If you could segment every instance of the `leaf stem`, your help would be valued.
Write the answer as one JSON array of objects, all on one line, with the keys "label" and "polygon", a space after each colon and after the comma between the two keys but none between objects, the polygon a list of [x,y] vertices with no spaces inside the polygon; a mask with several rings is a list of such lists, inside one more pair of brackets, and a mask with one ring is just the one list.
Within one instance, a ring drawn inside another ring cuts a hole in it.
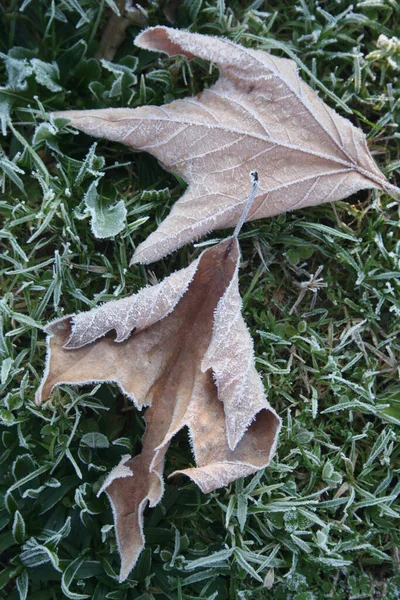
[{"label": "leaf stem", "polygon": [[258,190],[259,184],[258,171],[253,171],[249,174],[252,181],[252,189],[241,216],[237,224],[233,233],[233,238],[237,238],[243,225],[246,220],[247,216],[256,196]]},{"label": "leaf stem", "polygon": [[384,191],[395,200],[395,201],[400,202],[400,188],[388,182],[385,182],[382,186]]}]

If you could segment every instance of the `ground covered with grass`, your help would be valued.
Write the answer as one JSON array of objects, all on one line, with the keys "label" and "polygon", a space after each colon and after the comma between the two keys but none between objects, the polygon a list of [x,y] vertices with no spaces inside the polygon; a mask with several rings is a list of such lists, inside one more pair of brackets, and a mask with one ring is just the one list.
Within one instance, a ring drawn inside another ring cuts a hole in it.
[{"label": "ground covered with grass", "polygon": [[[376,191],[361,192],[347,200],[244,225],[240,238],[243,256],[240,285],[244,301],[244,315],[254,337],[257,362],[270,402],[284,419],[277,454],[268,470],[205,496],[185,478],[169,480],[162,503],[145,516],[146,547],[128,581],[118,585],[119,560],[107,497],[95,497],[105,476],[125,453],[138,453],[144,426],[140,415],[112,384],[83,388],[59,387],[41,410],[33,404],[46,356],[44,325],[56,317],[88,309],[107,300],[123,297],[187,264],[201,249],[189,246],[148,268],[127,266],[133,251],[167,214],[186,184],[163,170],[151,156],[72,132],[61,120],[50,122],[46,113],[60,109],[159,104],[200,91],[217,79],[217,70],[201,60],[171,59],[134,48],[133,40],[143,26],[131,25],[112,62],[98,58],[101,36],[115,6],[112,0],[12,0],[0,3],[0,66],[1,176],[0,355],[1,359],[0,598],[9,600],[90,599],[259,599],[296,600],[400,598],[398,517],[400,393],[399,380],[400,252],[398,203]],[[327,1],[302,0],[270,2],[185,0],[181,2],[143,2],[143,18],[149,25],[166,24],[220,36],[297,60],[302,76],[330,105],[364,129],[376,161],[392,183],[400,184],[400,43],[397,38],[400,9],[395,0]],[[193,462],[185,432],[175,437],[167,456],[167,474]],[[109,222],[121,200],[127,209],[127,222],[115,237],[101,240],[94,236],[95,223]],[[84,199],[89,187],[98,180],[96,206],[89,212]]]}]

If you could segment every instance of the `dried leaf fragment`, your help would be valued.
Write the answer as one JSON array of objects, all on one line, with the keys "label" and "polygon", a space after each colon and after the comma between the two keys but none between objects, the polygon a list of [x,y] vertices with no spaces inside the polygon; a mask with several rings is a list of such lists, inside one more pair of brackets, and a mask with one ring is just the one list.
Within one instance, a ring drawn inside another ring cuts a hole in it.
[{"label": "dried leaf fragment", "polygon": [[117,0],[116,4],[117,12],[112,10],[103,33],[96,56],[98,58],[103,58],[108,61],[112,61],[115,55],[125,38],[127,28],[131,25],[135,25],[141,27],[145,27],[147,23],[144,15],[137,6],[133,6],[132,0]]},{"label": "dried leaf fragment", "polygon": [[262,184],[247,220],[273,216],[286,211],[342,199],[363,188],[379,188],[391,194],[399,194],[399,190],[389,183],[373,161],[363,132],[326,105],[310,87],[300,79],[295,63],[291,60],[276,57],[263,51],[246,48],[224,39],[163,27],[145,29],[134,41],[141,48],[160,51],[172,56],[180,54],[190,59],[198,57],[217,63],[221,75],[216,84],[194,97],[176,101],[160,107],[146,106],[133,109],[113,109],[63,112],[57,114],[70,118],[72,125],[89,134],[121,142],[133,148],[147,151],[155,156],[166,169],[176,172],[190,184],[184,195],[176,202],[169,215],[154,232],[136,250],[132,261],[146,263],[155,261],[188,242],[199,238],[211,230],[235,226],[247,198],[247,173],[257,170]]},{"label": "dried leaf fragment", "polygon": [[103,486],[112,504],[121,560],[121,581],[127,577],[144,545],[143,528],[143,513],[146,505],[155,506],[163,495],[163,468],[165,455],[172,437],[183,427],[188,427],[196,466],[180,471],[199,485],[205,493],[265,467],[273,455],[281,421],[266,400],[262,383],[254,364],[252,340],[241,314],[241,301],[238,288],[239,247],[236,238],[232,237],[205,251],[188,267],[171,275],[155,286],[146,288],[131,297],[107,303],[99,308],[53,322],[47,327],[49,348],[46,372],[37,394],[37,402],[41,403],[56,385],[63,383],[80,384],[114,380],[139,408],[146,406],[145,419],[147,426],[142,442],[142,453],[134,458],[128,456],[110,473]]}]

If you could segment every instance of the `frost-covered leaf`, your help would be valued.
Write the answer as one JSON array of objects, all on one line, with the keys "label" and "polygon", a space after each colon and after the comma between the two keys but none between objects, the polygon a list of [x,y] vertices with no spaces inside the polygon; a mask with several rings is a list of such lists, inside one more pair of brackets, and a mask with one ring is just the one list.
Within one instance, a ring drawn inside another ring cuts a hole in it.
[{"label": "frost-covered leaf", "polygon": [[137,61],[136,57],[130,57],[128,56],[121,60],[120,64],[114,63],[104,59],[101,60],[102,66],[111,73],[113,74],[114,80],[109,91],[105,92],[104,95],[105,99],[113,99],[120,98],[124,92],[129,92],[129,96],[132,96],[132,91],[130,88],[137,83],[137,79],[134,73],[137,67]]},{"label": "frost-covered leaf", "polygon": [[56,82],[59,78],[59,70],[57,65],[55,62],[51,63],[48,63],[38,59],[34,58],[31,62],[35,76],[36,81],[40,84],[44,86],[51,91],[56,92],[62,90],[62,87]]},{"label": "frost-covered leaf", "polygon": [[18,509],[15,513],[14,518],[12,529],[12,534],[14,539],[17,544],[23,544],[25,537],[25,523],[24,519]]},{"label": "frost-covered leaf", "polygon": [[36,128],[33,137],[32,144],[35,148],[39,146],[44,143],[50,147],[53,151],[59,152],[56,136],[58,129],[54,124],[47,122],[43,122]]},{"label": "frost-covered leaf", "polygon": [[70,77],[80,65],[84,58],[86,54],[87,50],[87,45],[85,40],[81,39],[69,48],[57,59],[57,63],[60,73],[60,77],[62,81],[67,81]]},{"label": "frost-covered leaf", "polygon": [[145,263],[155,261],[188,242],[199,238],[211,230],[236,225],[247,197],[246,187],[247,173],[256,169],[260,177],[260,188],[247,220],[273,216],[285,211],[342,199],[364,188],[377,188],[396,195],[400,191],[389,183],[373,161],[363,132],[324,103],[312,89],[301,80],[293,61],[241,46],[224,39],[163,27],[152,27],[140,34],[134,43],[143,49],[163,51],[170,56],[181,54],[190,59],[197,57],[217,63],[221,75],[216,84],[194,97],[176,101],[160,107],[145,106],[134,109],[121,108],[57,113],[70,117],[72,125],[90,134],[125,143],[133,148],[148,151],[156,157],[166,169],[176,172],[190,184],[184,196],[177,201],[168,217],[137,249],[133,261]]},{"label": "frost-covered leaf", "polygon": [[26,600],[27,598],[28,591],[29,585],[29,580],[28,575],[26,570],[25,570],[21,572],[16,581],[16,584],[19,595],[19,600]]},{"label": "frost-covered leaf", "polygon": [[109,448],[109,443],[107,437],[103,434],[99,432],[90,432],[82,435],[81,443],[91,448]]},{"label": "frost-covered leaf", "polygon": [[26,56],[20,56],[19,50],[23,51],[26,49],[14,48],[6,55],[0,52],[0,56],[4,61],[8,77],[8,81],[7,84],[11,89],[21,91],[27,89],[27,79],[33,72],[33,68]]},{"label": "frost-covered leaf", "polygon": [[89,175],[100,177],[103,174],[99,171],[104,167],[105,162],[104,158],[96,156],[95,151],[96,151],[97,143],[94,143],[89,150],[80,168],[75,180],[75,184],[77,185],[80,183]]},{"label": "frost-covered leaf", "polygon": [[265,467],[273,454],[281,421],[265,398],[263,385],[254,365],[253,343],[241,314],[241,300],[238,287],[239,248],[236,237],[232,237],[205,251],[188,267],[174,273],[153,287],[146,287],[133,296],[107,303],[98,308],[53,322],[47,327],[49,350],[46,371],[37,394],[38,404],[48,397],[54,387],[62,383],[80,384],[114,380],[139,409],[148,405],[145,415],[146,429],[142,442],[142,453],[134,457],[125,456],[109,475],[103,485],[112,503],[118,542],[122,561],[120,580],[125,580],[144,546],[143,513],[147,505],[155,506],[162,497],[164,485],[162,476],[165,456],[171,439],[183,427],[188,427],[196,466],[178,472],[188,475],[205,493]]},{"label": "frost-covered leaf", "polygon": [[2,99],[0,94],[0,126],[2,135],[5,136],[7,133],[7,126],[10,119],[10,103],[7,98]]},{"label": "frost-covered leaf", "polygon": [[91,228],[95,237],[101,239],[115,236],[125,228],[127,211],[123,200],[120,200],[111,206],[103,203],[97,192],[98,179],[90,185],[83,199],[86,206],[91,216]]},{"label": "frost-covered leaf", "polygon": [[79,556],[68,565],[62,576],[61,584],[61,588],[63,595],[71,600],[83,600],[90,597],[88,595],[84,594],[77,593],[70,590],[70,586],[74,579],[77,572],[81,566],[84,561],[83,557]]},{"label": "frost-covered leaf", "polygon": [[5,384],[7,380],[14,362],[14,361],[10,356],[2,361],[0,372],[0,378],[1,384]]},{"label": "frost-covered leaf", "polygon": [[60,571],[59,563],[59,559],[57,555],[54,551],[43,544],[39,544],[35,538],[30,538],[24,545],[19,556],[22,564],[29,568],[33,568],[40,565],[50,562],[55,570]]},{"label": "frost-covered leaf", "polygon": [[8,77],[8,81],[7,85],[14,90],[22,91],[27,89],[28,85],[27,78],[33,75],[38,83],[44,86],[51,91],[55,92],[63,90],[57,82],[59,78],[59,70],[56,62],[50,63],[46,62],[34,57],[34,52],[21,47],[13,47],[7,55],[0,52],[0,56],[4,61]]},{"label": "frost-covered leaf", "polygon": [[18,174],[24,174],[25,172],[12,161],[8,159],[5,155],[0,155],[0,176],[2,171],[4,173],[0,178],[0,182],[2,183],[4,177],[7,176],[24,194],[25,192],[24,183]]},{"label": "frost-covered leaf", "polygon": [[329,486],[334,487],[338,487],[342,482],[342,478],[341,474],[335,471],[333,464],[328,460],[325,464],[323,468],[322,474],[322,478]]}]

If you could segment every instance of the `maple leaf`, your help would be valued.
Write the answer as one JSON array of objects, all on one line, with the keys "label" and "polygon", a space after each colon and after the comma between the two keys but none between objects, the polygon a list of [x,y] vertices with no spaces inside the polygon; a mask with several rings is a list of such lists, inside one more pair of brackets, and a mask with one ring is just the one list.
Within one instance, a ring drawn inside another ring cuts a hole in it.
[{"label": "maple leaf", "polygon": [[380,188],[394,196],[400,191],[388,182],[371,158],[363,132],[326,105],[298,75],[296,64],[291,60],[273,56],[264,51],[249,49],[224,39],[163,27],[152,27],[143,32],[134,40],[137,46],[150,50],[159,50],[171,56],[179,54],[191,59],[197,57],[216,62],[220,71],[220,77],[216,84],[194,97],[177,100],[161,107],[147,106],[131,109],[113,109],[59,112],[54,114],[70,118],[72,125],[89,134],[121,142],[133,148],[147,151],[156,157],[165,168],[178,174],[189,184],[187,191],[174,205],[169,215],[153,233],[137,248],[132,261],[147,263],[157,260],[186,243],[200,237],[214,229],[235,226],[246,200],[246,177],[249,171],[257,169],[261,182],[257,198],[247,220],[273,216],[285,211],[342,199],[364,188]]},{"label": "maple leaf", "polygon": [[183,427],[188,427],[196,466],[177,472],[188,476],[206,493],[267,466],[274,452],[281,421],[265,398],[263,385],[254,365],[253,343],[241,313],[241,301],[238,285],[239,246],[235,235],[205,251],[186,268],[174,273],[155,286],[144,288],[136,294],[124,299],[112,301],[90,311],[58,320],[47,326],[49,352],[44,376],[36,396],[38,405],[61,383],[80,384],[108,381],[116,382],[137,407],[149,406],[145,413],[146,431],[143,437],[141,454],[135,457],[125,456],[105,480],[102,490],[106,490],[112,505],[121,563],[120,581],[125,580],[144,546],[143,513],[147,505],[155,506],[162,498],[164,457],[172,437]]}]

